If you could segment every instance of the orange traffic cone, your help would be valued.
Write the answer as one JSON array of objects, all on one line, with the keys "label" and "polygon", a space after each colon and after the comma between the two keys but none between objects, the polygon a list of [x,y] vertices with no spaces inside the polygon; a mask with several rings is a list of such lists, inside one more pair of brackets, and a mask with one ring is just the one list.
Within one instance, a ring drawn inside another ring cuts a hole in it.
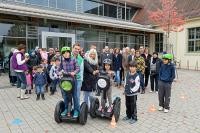
[{"label": "orange traffic cone", "polygon": [[184,100],[186,99],[186,95],[185,94],[181,94],[180,98]]},{"label": "orange traffic cone", "polygon": [[155,112],[156,110],[154,103],[149,109],[149,112]]},{"label": "orange traffic cone", "polygon": [[115,116],[113,114],[112,119],[110,125],[112,128],[115,128],[116,126]]}]

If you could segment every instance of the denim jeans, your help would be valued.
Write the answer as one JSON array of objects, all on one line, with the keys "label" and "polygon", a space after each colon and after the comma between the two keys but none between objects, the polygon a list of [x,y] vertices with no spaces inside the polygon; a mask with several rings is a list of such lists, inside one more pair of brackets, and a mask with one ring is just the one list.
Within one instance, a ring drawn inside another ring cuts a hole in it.
[{"label": "denim jeans", "polygon": [[120,83],[120,70],[116,70],[118,71],[115,71],[115,80],[119,85]]},{"label": "denim jeans", "polygon": [[44,86],[46,85],[35,85],[36,90],[36,94],[44,94]]},{"label": "denim jeans", "polygon": [[26,76],[24,72],[16,72],[17,78],[17,87],[22,89],[26,89],[27,84],[26,80]]},{"label": "denim jeans", "polygon": [[54,79],[56,80],[52,80],[51,85],[53,93],[54,92],[56,91],[57,84],[59,83],[59,79]]},{"label": "denim jeans", "polygon": [[80,92],[82,85],[82,80],[77,80],[77,99],[79,107],[80,105],[80,96],[81,90]]},{"label": "denim jeans", "polygon": [[[75,80],[74,83],[72,92],[72,96],[73,100],[74,110],[78,110],[76,111],[80,112],[80,104],[78,103],[77,90],[77,86],[76,88],[77,84],[77,80]],[[70,100],[71,100],[69,96],[71,96],[61,88],[62,97],[63,97],[66,109],[67,109],[68,104]]]},{"label": "denim jeans", "polygon": [[85,101],[88,106],[89,109],[90,107],[89,103],[90,105],[90,100],[92,92],[88,91],[84,91],[84,103]]},{"label": "denim jeans", "polygon": [[144,73],[143,75],[141,71],[136,72],[138,73],[140,80],[140,87],[143,91],[145,89],[144,84]]},{"label": "denim jeans", "polygon": [[81,91],[78,92],[77,86],[77,80],[75,80],[74,84],[74,88],[72,94],[73,98],[74,110],[78,111],[79,113],[80,111],[80,104],[78,100],[78,93],[80,94],[79,92]]},{"label": "denim jeans", "polygon": [[68,110],[68,107],[69,103],[72,103],[72,93],[68,93],[62,89],[61,90],[62,96],[64,100],[65,108],[66,109]]}]

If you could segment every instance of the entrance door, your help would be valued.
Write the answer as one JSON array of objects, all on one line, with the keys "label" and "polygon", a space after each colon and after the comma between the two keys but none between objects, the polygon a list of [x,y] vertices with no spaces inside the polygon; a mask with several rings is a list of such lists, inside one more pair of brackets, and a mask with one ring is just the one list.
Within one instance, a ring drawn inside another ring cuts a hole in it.
[{"label": "entrance door", "polygon": [[48,48],[46,49],[53,48],[58,48],[60,50],[63,46],[67,46],[72,47],[72,44],[75,44],[75,34],[64,33],[50,32],[42,32],[42,48]]}]

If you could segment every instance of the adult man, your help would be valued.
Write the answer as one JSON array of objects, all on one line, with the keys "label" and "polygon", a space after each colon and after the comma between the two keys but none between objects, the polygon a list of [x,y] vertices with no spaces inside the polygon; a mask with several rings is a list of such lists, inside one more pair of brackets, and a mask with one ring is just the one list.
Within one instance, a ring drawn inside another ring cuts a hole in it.
[{"label": "adult man", "polygon": [[128,63],[130,63],[130,62],[135,60],[135,49],[133,48],[132,47],[130,55],[128,57]]},{"label": "adult man", "polygon": [[82,86],[83,78],[84,64],[83,58],[81,57],[79,53],[81,49],[80,45],[79,43],[75,43],[73,46],[72,51],[72,58],[73,56],[76,60],[80,69],[80,71],[76,76],[76,82],[77,80],[76,85],[76,90],[77,96],[78,100],[77,98],[78,103],[76,104],[80,105],[80,91]]},{"label": "adult man", "polygon": [[150,65],[151,57],[152,57],[149,53],[149,52],[148,48],[145,48],[144,52],[145,53],[140,55],[144,58],[145,62],[145,89],[147,87],[150,73]]},{"label": "adult man", "polygon": [[101,54],[101,66],[103,66],[103,61],[106,59],[110,59],[112,62],[111,63],[111,67],[113,65],[113,55],[114,54],[110,53],[109,47],[107,46],[105,46],[105,52]]},{"label": "adult man", "polygon": [[122,56],[122,65],[124,72],[124,76],[123,76],[125,79],[128,69],[129,71],[128,58],[130,52],[130,48],[128,47],[126,47],[124,52]]},{"label": "adult man", "polygon": [[26,96],[25,97],[26,84],[27,86],[25,71],[28,70],[27,65],[26,67],[26,63],[29,59],[27,56],[26,58],[24,54],[25,52],[26,46],[23,44],[19,44],[16,51],[14,53],[12,57],[12,67],[16,73],[18,80],[18,84],[20,88],[18,99],[19,97],[22,100],[30,98]]},{"label": "adult man", "polygon": [[137,50],[136,49],[135,56],[135,60],[137,64],[137,72],[140,78],[140,88],[142,89],[141,94],[144,94],[145,93],[144,82],[144,78],[145,66],[145,62],[143,57],[141,57],[140,52]]}]

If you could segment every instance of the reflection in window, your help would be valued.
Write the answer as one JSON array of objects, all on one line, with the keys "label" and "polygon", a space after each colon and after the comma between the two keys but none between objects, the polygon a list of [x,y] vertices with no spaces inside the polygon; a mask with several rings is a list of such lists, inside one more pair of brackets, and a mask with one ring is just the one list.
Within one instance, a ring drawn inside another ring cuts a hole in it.
[{"label": "reflection in window", "polygon": [[62,9],[70,10],[71,11],[75,11],[75,2],[77,1],[73,0],[57,0],[57,8]]},{"label": "reflection in window", "polygon": [[0,31],[0,36],[12,36],[21,37],[25,37],[26,32],[26,28],[25,24],[10,24],[0,23],[1,30]]},{"label": "reflection in window", "polygon": [[98,3],[92,1],[86,0],[84,0],[83,5],[84,14],[85,13],[95,14],[98,15]]},{"label": "reflection in window", "polygon": [[113,17],[113,18],[117,18],[117,7],[112,5],[105,4],[104,7],[104,16]]},{"label": "reflection in window", "polygon": [[49,7],[51,7],[56,8],[57,7],[57,3],[56,0],[49,0]]},{"label": "reflection in window", "polygon": [[44,6],[48,7],[48,0],[25,0],[26,3],[35,5]]}]

